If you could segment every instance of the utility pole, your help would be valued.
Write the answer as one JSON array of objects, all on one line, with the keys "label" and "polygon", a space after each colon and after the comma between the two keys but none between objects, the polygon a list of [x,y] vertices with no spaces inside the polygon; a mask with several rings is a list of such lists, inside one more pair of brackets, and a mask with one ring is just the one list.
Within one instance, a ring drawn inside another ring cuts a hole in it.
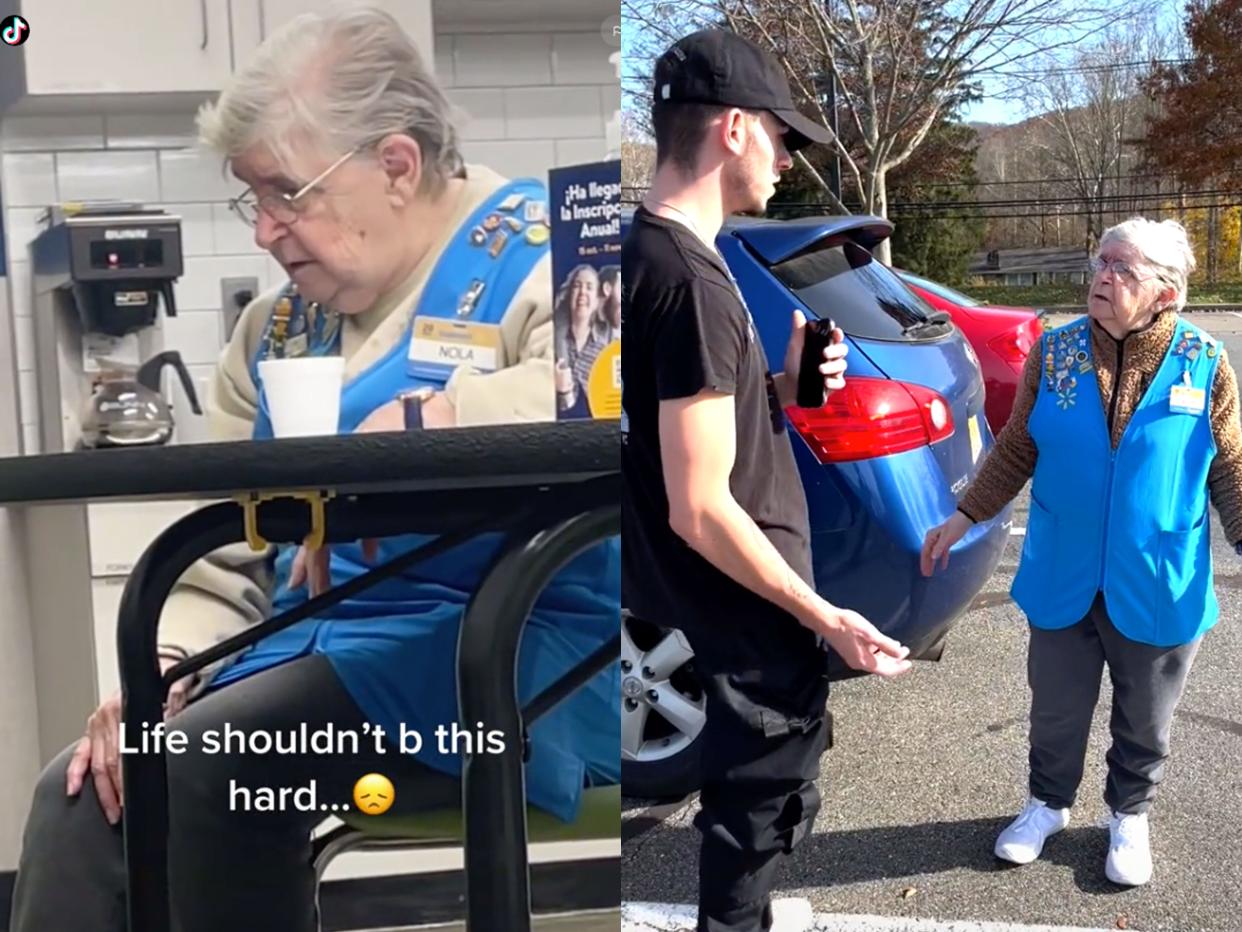
[{"label": "utility pole", "polygon": [[[839,203],[843,203],[841,187],[841,164],[839,150],[840,146],[838,130],[838,117],[836,97],[836,72],[830,69],[828,76],[827,101],[827,111],[829,119],[829,124],[836,142],[831,159],[830,170],[832,192]],[[834,4],[833,0],[825,0],[825,11],[829,22],[833,20],[834,12],[833,8]]]}]

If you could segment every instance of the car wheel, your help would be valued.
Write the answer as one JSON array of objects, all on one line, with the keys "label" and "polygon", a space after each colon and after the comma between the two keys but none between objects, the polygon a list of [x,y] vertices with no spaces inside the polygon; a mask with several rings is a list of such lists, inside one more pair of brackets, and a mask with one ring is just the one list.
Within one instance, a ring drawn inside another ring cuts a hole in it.
[{"label": "car wheel", "polygon": [[623,790],[626,795],[647,798],[679,798],[698,790],[701,784],[700,737],[706,721],[705,696],[693,666],[694,653],[683,633],[636,618],[626,613],[622,619],[621,753]]}]

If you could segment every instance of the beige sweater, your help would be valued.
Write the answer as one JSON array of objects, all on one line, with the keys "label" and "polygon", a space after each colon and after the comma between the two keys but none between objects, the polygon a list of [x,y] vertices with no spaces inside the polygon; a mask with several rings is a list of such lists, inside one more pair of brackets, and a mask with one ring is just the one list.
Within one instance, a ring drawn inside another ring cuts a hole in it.
[{"label": "beige sweater", "polygon": [[[1035,350],[1028,357],[1010,418],[998,436],[996,445],[961,498],[960,511],[977,522],[993,518],[1016,496],[1034,473],[1038,452],[1026,426],[1035,402],[1041,377],[1041,355]],[[1130,334],[1119,342],[1093,321],[1091,325],[1092,350],[1101,400],[1105,412],[1109,412],[1115,391],[1118,395],[1111,431],[1112,446],[1116,449],[1132,416],[1164,358],[1175,333],[1176,315],[1167,311],[1159,315],[1147,329]],[[1242,542],[1242,424],[1239,420],[1239,398],[1236,376],[1222,348],[1209,398],[1209,417],[1218,452],[1209,470],[1208,484],[1211,500],[1220,514],[1224,533],[1232,546]]]},{"label": "beige sweater", "polygon": [[[555,419],[552,359],[552,290],[550,256],[545,256],[532,270],[502,317],[500,358],[495,372],[485,374],[464,366],[455,371],[444,389],[461,426]],[[264,620],[269,615],[271,583],[268,554],[254,554],[245,544],[225,547],[191,567],[173,590],[160,619],[160,654],[180,658],[195,654]],[[467,166],[467,184],[451,222],[406,282],[361,314],[344,316],[341,325],[346,379],[364,370],[406,337],[408,323],[432,269],[449,238],[486,197],[506,182],[487,167]],[[259,393],[250,376],[250,366],[279,289],[273,287],[246,307],[216,369],[205,407],[214,440],[249,440],[256,417]],[[204,681],[214,668],[208,668],[201,677]]]}]

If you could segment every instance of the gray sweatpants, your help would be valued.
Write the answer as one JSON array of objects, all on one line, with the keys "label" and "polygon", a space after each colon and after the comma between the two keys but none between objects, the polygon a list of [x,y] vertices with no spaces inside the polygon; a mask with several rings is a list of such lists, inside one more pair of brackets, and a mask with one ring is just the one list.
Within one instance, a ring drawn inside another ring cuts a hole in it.
[{"label": "gray sweatpants", "polygon": [[[229,780],[243,787],[300,787],[316,781],[317,803],[352,802],[353,783],[362,775],[376,771],[389,776],[395,787],[394,813],[460,804],[459,782],[394,751],[377,755],[372,738],[365,739],[357,756],[310,756],[188,753],[168,756],[169,816],[169,880],[174,929],[178,932],[309,932],[317,926],[310,833],[325,817],[318,812],[249,812],[230,806]],[[66,797],[66,770],[73,748],[68,748],[50,763],[39,779],[25,831],[13,898],[11,932],[125,932],[127,925],[121,825],[109,826],[99,805],[89,773],[79,797]],[[312,655],[263,672],[201,697],[169,723],[187,733],[189,750],[202,749],[202,732],[229,724],[247,731],[289,729],[304,721],[313,729],[332,723],[340,729],[362,729],[364,716],[341,685],[327,658]]]},{"label": "gray sweatpants", "polygon": [[1114,692],[1110,728],[1113,743],[1107,754],[1108,773],[1104,798],[1111,811],[1129,814],[1144,813],[1152,803],[1168,759],[1171,722],[1202,638],[1174,648],[1155,647],[1128,639],[1113,626],[1100,593],[1085,618],[1066,629],[1048,630],[1031,627],[1028,660],[1028,680],[1032,693],[1030,720],[1030,795],[1056,809],[1072,806],[1082,777],[1089,732],[1100,689],[1103,666],[1107,663]]}]

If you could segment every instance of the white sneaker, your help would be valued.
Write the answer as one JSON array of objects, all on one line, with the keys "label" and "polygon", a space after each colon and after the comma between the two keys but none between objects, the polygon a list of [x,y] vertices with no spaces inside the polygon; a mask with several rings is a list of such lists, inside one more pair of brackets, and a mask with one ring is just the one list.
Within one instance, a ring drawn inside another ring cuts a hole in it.
[{"label": "white sneaker", "polygon": [[1047,838],[1065,828],[1069,822],[1069,808],[1055,809],[1049,807],[1041,800],[1030,798],[1025,807],[1015,820],[1001,832],[997,839],[994,850],[996,857],[1018,864],[1027,864],[1038,858]]},{"label": "white sneaker", "polygon": [[1145,884],[1151,879],[1153,867],[1149,841],[1149,826],[1146,814],[1120,814],[1114,813],[1109,821],[1110,845],[1105,867],[1106,877],[1115,884],[1126,886],[1137,886]]},{"label": "white sneaker", "polygon": [[812,929],[814,922],[813,910],[809,900],[802,898],[779,898],[771,901],[773,923],[770,928],[771,932],[807,932]]}]

